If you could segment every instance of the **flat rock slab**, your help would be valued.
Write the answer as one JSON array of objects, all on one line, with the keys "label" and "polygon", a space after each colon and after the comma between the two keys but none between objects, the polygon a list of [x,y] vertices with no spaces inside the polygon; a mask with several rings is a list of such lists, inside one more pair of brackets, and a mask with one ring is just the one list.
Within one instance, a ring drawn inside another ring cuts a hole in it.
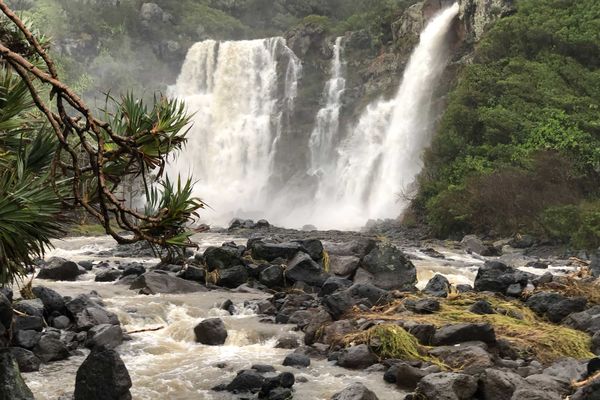
[{"label": "flat rock slab", "polygon": [[195,282],[185,280],[177,277],[162,273],[156,272],[149,272],[140,276],[131,284],[130,289],[135,290],[139,289],[143,290],[145,294],[178,294],[200,292],[204,292],[208,290],[201,285]]}]

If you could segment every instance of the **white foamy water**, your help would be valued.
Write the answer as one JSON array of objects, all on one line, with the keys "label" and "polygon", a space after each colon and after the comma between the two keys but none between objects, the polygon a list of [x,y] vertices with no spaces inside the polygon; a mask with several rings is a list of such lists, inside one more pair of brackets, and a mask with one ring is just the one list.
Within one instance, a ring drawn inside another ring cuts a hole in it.
[{"label": "white foamy water", "polygon": [[[353,229],[363,226],[369,219],[396,218],[406,206],[399,195],[408,192],[422,166],[421,155],[430,142],[437,116],[433,108],[433,94],[449,59],[448,33],[459,11],[457,3],[433,17],[424,30],[405,70],[397,95],[389,100],[378,100],[369,105],[353,126],[340,127],[340,117],[346,85],[343,37],[335,40],[329,78],[323,87],[323,105],[314,117],[315,124],[311,132],[301,132],[293,125],[294,107],[303,84],[300,61],[280,38],[231,42],[204,41],[196,44],[189,50],[180,75],[170,94],[185,100],[189,111],[196,112],[187,147],[169,169],[171,174],[193,174],[198,181],[195,192],[213,208],[205,216],[209,222],[224,225],[233,217],[264,217],[277,224],[297,228],[310,223],[320,228]],[[302,120],[308,117],[295,115]]]},{"label": "white foamy water", "polygon": [[[403,395],[395,386],[386,384],[381,373],[366,374],[362,371],[346,370],[324,360],[311,360],[310,368],[300,369],[281,366],[282,360],[293,350],[275,349],[276,339],[284,335],[297,335],[301,341],[301,334],[292,331],[293,326],[261,323],[253,311],[244,302],[267,298],[266,293],[250,294],[219,291],[181,295],[139,295],[125,286],[94,282],[91,273],[74,282],[43,281],[43,285],[53,288],[63,295],[74,296],[94,290],[101,295],[107,307],[118,315],[125,331],[164,327],[158,331],[132,334],[133,340],[123,344],[118,349],[130,373],[133,384],[131,391],[134,400],[153,400],[158,399],[181,400],[201,399],[206,400],[233,400],[239,397],[227,392],[215,392],[210,389],[218,384],[230,382],[240,369],[248,369],[254,364],[271,364],[278,372],[289,371],[308,381],[294,384],[294,396],[298,399],[326,400],[353,382],[362,382],[377,394],[380,400],[393,400]],[[39,372],[23,374],[37,400],[56,400],[62,395],[73,393],[76,371],[89,352],[84,349],[82,354],[59,362],[43,365]],[[75,238],[55,242],[56,248],[50,253],[72,259],[101,261],[108,257],[95,255],[116,246],[109,237]],[[229,335],[224,346],[207,346],[195,343],[193,329],[202,319],[218,316],[223,319]],[[209,233],[194,236],[201,244],[201,249],[233,240],[243,243],[243,239]],[[234,302],[237,312],[233,317],[219,307],[228,298]],[[109,258],[112,262],[120,258]]]}]

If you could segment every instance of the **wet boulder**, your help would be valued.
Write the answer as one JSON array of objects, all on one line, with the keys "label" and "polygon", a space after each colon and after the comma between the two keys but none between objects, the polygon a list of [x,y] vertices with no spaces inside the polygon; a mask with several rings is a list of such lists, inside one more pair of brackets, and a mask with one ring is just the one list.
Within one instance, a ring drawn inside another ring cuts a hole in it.
[{"label": "wet boulder", "polygon": [[472,374],[477,373],[486,368],[492,367],[493,363],[492,356],[481,346],[470,344],[463,344],[456,346],[441,346],[433,348],[429,353],[440,360],[453,369],[462,370],[466,373]]},{"label": "wet boulder", "polygon": [[123,341],[123,332],[121,326],[109,324],[103,324],[92,327],[87,333],[86,347],[90,348],[103,347],[109,349],[113,349],[119,346]]},{"label": "wet boulder", "polygon": [[528,386],[528,382],[524,378],[512,371],[504,371],[488,368],[484,372],[481,376],[480,383],[480,390],[482,393],[484,399],[505,400],[511,400],[512,397],[517,388],[521,387]]},{"label": "wet boulder", "polygon": [[484,315],[495,314],[495,312],[491,304],[488,302],[484,300],[479,300],[469,307],[469,311],[475,314]]},{"label": "wet boulder", "polygon": [[330,256],[353,256],[361,259],[364,257],[376,247],[377,243],[375,240],[368,238],[360,238],[348,242],[336,243],[330,242],[324,243],[324,248]]},{"label": "wet boulder", "polygon": [[324,283],[321,288],[319,292],[319,296],[322,297],[336,292],[342,290],[346,289],[352,286],[353,282],[347,279],[335,276],[330,276]]},{"label": "wet boulder", "polygon": [[526,303],[533,311],[542,316],[546,316],[551,322],[557,323],[561,321],[571,314],[581,312],[585,310],[588,301],[582,297],[567,298],[558,293],[552,292],[538,292],[529,297]]},{"label": "wet boulder", "polygon": [[363,344],[350,347],[341,351],[337,361],[337,364],[342,367],[352,369],[364,369],[378,362],[377,356],[371,351],[367,345]]},{"label": "wet boulder", "polygon": [[117,280],[122,276],[122,272],[117,269],[105,269],[107,270],[100,271],[95,277],[95,282],[113,282]]},{"label": "wet boulder", "polygon": [[486,291],[497,293],[506,294],[511,285],[518,284],[522,288],[526,287],[529,281],[535,278],[532,274],[527,273],[508,266],[502,262],[496,261],[488,261],[481,267],[480,267],[476,276],[474,284],[474,289],[479,292]]},{"label": "wet boulder", "polygon": [[51,320],[51,326],[57,329],[67,329],[70,325],[71,323],[69,318],[63,315],[59,315]]},{"label": "wet boulder", "polygon": [[279,258],[286,260],[293,258],[297,253],[304,250],[301,243],[296,242],[276,243],[268,243],[260,240],[249,242],[248,247],[251,251],[252,257],[256,260],[263,260],[271,262]]},{"label": "wet boulder", "polygon": [[352,278],[359,267],[360,263],[360,258],[352,255],[348,256],[330,255],[329,261],[330,265],[330,272],[335,275],[347,278]]},{"label": "wet boulder", "polygon": [[192,265],[189,265],[177,275],[178,277],[186,280],[193,281],[201,283],[205,283],[206,279],[206,272],[204,268],[197,267]]},{"label": "wet boulder", "polygon": [[442,327],[437,330],[433,338],[433,344],[437,346],[448,345],[453,345],[466,342],[477,341],[492,344],[496,342],[495,332],[493,326],[487,323],[481,323],[477,324],[469,323],[464,323],[462,324],[455,324]]},{"label": "wet boulder", "polygon": [[17,361],[9,349],[5,348],[0,350],[0,400],[34,400],[34,397],[31,391],[27,386],[21,375]]},{"label": "wet boulder", "polygon": [[302,245],[302,250],[308,254],[312,259],[316,261],[320,261],[323,257],[323,253],[324,249],[323,245],[321,241],[317,239],[306,239],[298,242]]},{"label": "wet boulder", "polygon": [[255,370],[241,370],[237,375],[226,387],[227,391],[235,393],[245,393],[249,392],[254,393],[258,392],[262,387],[265,381],[265,378]]},{"label": "wet boulder", "polygon": [[448,293],[450,289],[450,283],[446,277],[437,273],[434,277],[429,280],[426,286],[423,290],[423,292],[429,295],[437,297],[447,297]]},{"label": "wet boulder", "polygon": [[65,306],[65,302],[63,296],[54,290],[43,286],[37,286],[32,288],[32,291],[36,298],[40,299],[44,306],[47,316],[55,312],[62,314],[66,311]]},{"label": "wet boulder", "polygon": [[206,319],[199,323],[194,329],[196,341],[202,344],[214,346],[224,344],[227,338],[228,334],[224,324],[222,320],[218,318],[209,318],[211,319]]},{"label": "wet boulder", "polygon": [[245,265],[236,265],[219,270],[219,274],[218,285],[229,288],[235,288],[247,282],[249,278],[249,274]]},{"label": "wet boulder", "polygon": [[426,375],[417,386],[416,395],[425,400],[471,400],[477,391],[478,387],[478,383],[477,379],[469,375],[459,373],[444,372]]},{"label": "wet boulder", "polygon": [[232,243],[226,243],[219,247],[209,247],[204,251],[203,255],[208,271],[227,269],[235,266],[244,265],[244,263],[241,257],[245,248],[236,246]]},{"label": "wet boulder", "polygon": [[131,276],[139,276],[145,273],[146,272],[146,268],[141,264],[136,262],[132,262],[134,263],[127,264],[123,266],[123,270],[122,277]]},{"label": "wet boulder", "polygon": [[570,314],[569,316],[564,319],[563,324],[567,325],[578,330],[587,332],[592,335],[600,331],[600,306],[594,306],[584,311]]},{"label": "wet boulder", "polygon": [[307,367],[309,366],[311,361],[309,357],[303,354],[296,353],[292,353],[288,355],[287,355],[284,360],[282,364],[282,365],[286,366],[301,367]]},{"label": "wet boulder", "polygon": [[142,294],[180,294],[206,291],[206,288],[195,282],[188,281],[165,273],[155,272],[148,272],[140,276],[131,284],[130,289],[135,290],[139,289]]},{"label": "wet boulder", "polygon": [[117,352],[111,349],[95,348],[85,360],[77,371],[74,396],[74,400],[131,400],[130,390],[132,383],[130,376],[125,365]]},{"label": "wet boulder", "polygon": [[323,271],[320,265],[311,258],[307,253],[299,252],[289,262],[286,269],[285,274],[286,279],[293,283],[298,282],[302,282],[312,286],[321,287],[328,277],[328,274]]},{"label": "wet boulder", "polygon": [[42,333],[34,330],[18,330],[14,332],[12,339],[12,344],[15,346],[21,347],[26,349],[30,349],[34,348],[42,337]]},{"label": "wet boulder", "polygon": [[14,310],[18,311],[29,316],[44,317],[44,305],[42,301],[38,298],[35,299],[27,300],[23,300],[19,301],[13,305]]},{"label": "wet boulder", "polygon": [[48,334],[44,334],[41,338],[32,351],[42,362],[47,363],[53,361],[58,361],[63,360],[69,357],[69,352],[65,345],[62,341],[55,337]]},{"label": "wet boulder", "polygon": [[356,274],[354,281],[357,283],[370,283],[384,290],[399,290],[414,291],[416,282],[416,269],[410,260],[395,246],[379,244],[365,256]]},{"label": "wet boulder", "polygon": [[392,296],[386,291],[370,284],[355,284],[348,289],[336,292],[330,295],[323,297],[323,305],[335,320],[351,309],[354,305],[363,304],[369,307],[385,304],[392,300]]},{"label": "wet boulder", "polygon": [[34,316],[26,316],[18,315],[14,319],[13,331],[28,330],[32,330],[40,332],[44,329],[44,321],[42,317]]},{"label": "wet boulder", "polygon": [[269,288],[278,288],[283,286],[284,282],[284,271],[282,267],[278,265],[271,265],[261,271],[259,275],[259,281],[264,285]]},{"label": "wet boulder", "polygon": [[17,362],[20,371],[25,373],[38,371],[40,367],[41,361],[32,351],[23,348],[17,347],[12,347],[8,349]]},{"label": "wet boulder", "polygon": [[403,362],[392,365],[384,375],[384,380],[389,383],[394,383],[401,388],[409,391],[415,390],[420,380],[428,374],[427,372]]},{"label": "wet boulder", "polygon": [[485,245],[477,236],[473,235],[467,235],[462,239],[461,243],[460,243],[465,250],[470,253],[476,253],[482,256],[495,256],[499,255],[497,250],[493,246]]},{"label": "wet boulder", "polygon": [[54,257],[43,264],[36,278],[61,281],[75,281],[80,274],[79,268],[76,263],[62,258]]},{"label": "wet boulder", "polygon": [[120,325],[118,318],[115,314],[98,305],[85,308],[74,316],[74,326],[76,331],[87,331],[95,326],[103,324]]},{"label": "wet boulder", "polygon": [[335,394],[331,398],[331,400],[378,400],[378,398],[374,393],[361,383],[354,383],[341,391]]}]

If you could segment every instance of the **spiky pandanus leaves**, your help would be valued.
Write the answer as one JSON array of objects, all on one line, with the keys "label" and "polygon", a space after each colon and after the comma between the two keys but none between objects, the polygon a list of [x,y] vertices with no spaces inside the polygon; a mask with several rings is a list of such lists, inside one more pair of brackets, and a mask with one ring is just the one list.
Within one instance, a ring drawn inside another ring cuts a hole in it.
[{"label": "spiky pandanus leaves", "polygon": [[[156,98],[150,107],[128,94],[118,99],[107,96],[107,106],[102,118],[98,117],[73,90],[59,79],[56,67],[47,52],[47,42],[13,12],[4,2],[0,0],[0,10],[4,17],[0,24],[0,63],[11,68],[21,79],[35,105],[53,133],[58,144],[50,169],[52,186],[68,177],[71,188],[65,196],[55,186],[55,191],[63,204],[71,208],[80,207],[100,222],[108,234],[122,244],[144,240],[155,246],[167,248],[169,253],[194,246],[185,227],[196,216],[196,211],[203,207],[203,203],[192,195],[192,184],[189,179],[184,185],[178,178],[176,185],[163,176],[168,156],[185,145],[190,119],[182,102],[161,97]],[[123,181],[132,177],[141,179],[150,207],[145,212],[129,207],[118,192]],[[42,168],[47,160],[37,150],[50,144],[42,137],[37,137],[26,154],[18,150],[24,166]]]},{"label": "spiky pandanus leaves", "polygon": [[61,210],[61,204],[54,191],[48,183],[48,175],[37,176],[29,172],[25,172],[22,166],[16,170],[5,169],[0,172],[0,286],[12,282],[26,273],[26,267],[34,265],[34,258],[43,256],[45,249],[51,245],[50,240],[64,235],[64,227],[58,218]]}]

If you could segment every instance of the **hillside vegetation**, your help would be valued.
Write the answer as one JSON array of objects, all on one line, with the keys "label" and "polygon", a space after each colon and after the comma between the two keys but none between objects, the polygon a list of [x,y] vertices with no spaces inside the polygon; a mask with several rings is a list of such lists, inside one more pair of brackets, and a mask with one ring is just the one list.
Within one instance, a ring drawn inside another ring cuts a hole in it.
[{"label": "hillside vegetation", "polygon": [[520,0],[516,14],[498,21],[477,48],[473,62],[464,68],[452,92],[437,135],[425,158],[426,167],[420,179],[421,189],[414,206],[438,236],[457,235],[473,231],[485,234],[535,233],[559,241],[569,241],[577,247],[595,248],[600,245],[600,4],[595,0]]}]

